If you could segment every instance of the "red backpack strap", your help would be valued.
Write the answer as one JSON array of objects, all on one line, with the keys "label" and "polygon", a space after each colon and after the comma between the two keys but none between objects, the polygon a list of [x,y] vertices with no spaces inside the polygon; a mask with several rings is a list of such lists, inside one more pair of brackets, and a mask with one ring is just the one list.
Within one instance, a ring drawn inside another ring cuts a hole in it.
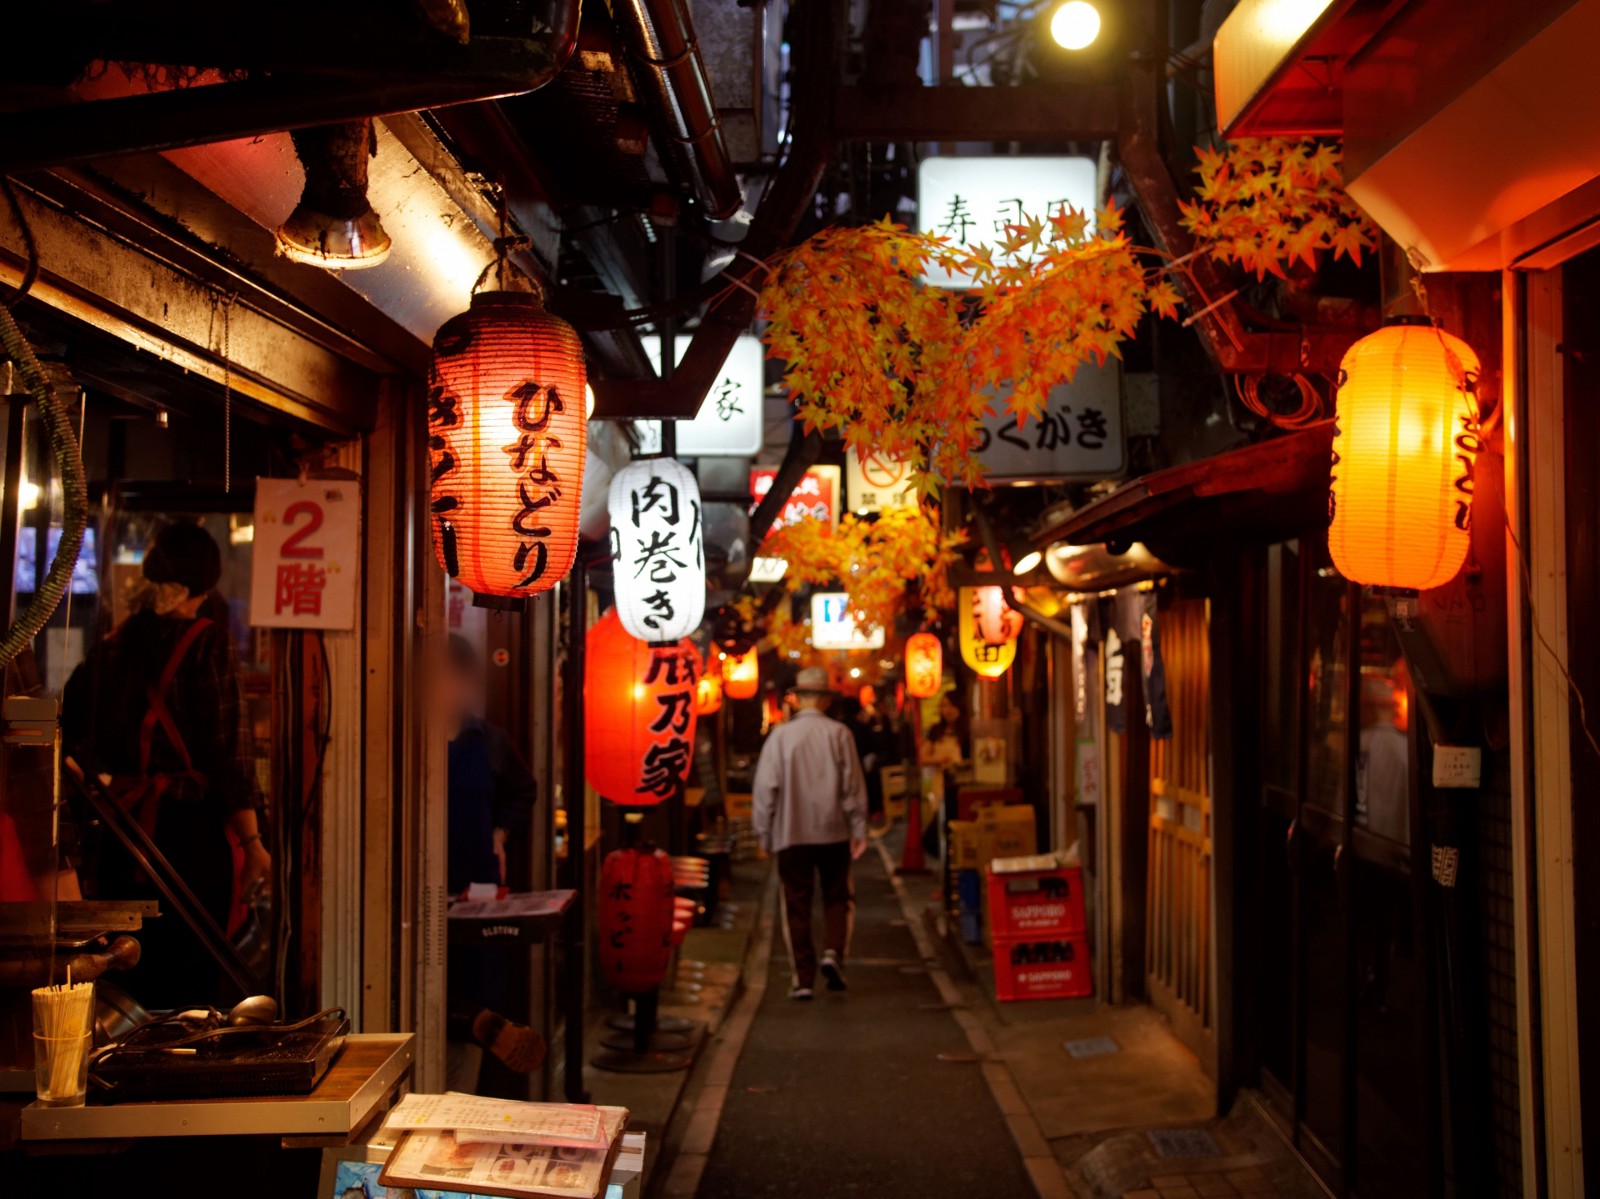
[{"label": "red backpack strap", "polygon": [[140,741],[140,775],[148,775],[155,727],[159,723],[166,736],[181,757],[186,771],[193,771],[192,759],[182,736],[165,702],[183,661],[197,639],[213,622],[207,618],[193,620],[176,644],[157,682],[146,690],[150,705],[141,724]]}]

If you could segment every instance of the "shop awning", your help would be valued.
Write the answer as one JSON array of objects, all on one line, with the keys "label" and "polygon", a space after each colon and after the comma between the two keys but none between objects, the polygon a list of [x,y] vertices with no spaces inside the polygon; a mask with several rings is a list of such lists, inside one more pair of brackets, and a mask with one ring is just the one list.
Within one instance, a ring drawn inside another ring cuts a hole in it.
[{"label": "shop awning", "polygon": [[1325,521],[1330,459],[1334,425],[1331,419],[1280,437],[1143,476],[1046,527],[1033,541],[1041,549],[1060,542],[1078,545],[1143,541],[1164,559],[1174,560],[1174,549],[1186,543],[1213,543],[1230,540],[1267,541],[1290,538]]}]

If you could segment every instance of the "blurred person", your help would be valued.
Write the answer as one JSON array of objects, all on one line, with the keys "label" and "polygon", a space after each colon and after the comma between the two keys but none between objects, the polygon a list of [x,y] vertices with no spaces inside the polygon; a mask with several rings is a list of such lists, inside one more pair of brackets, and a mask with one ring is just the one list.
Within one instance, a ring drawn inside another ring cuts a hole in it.
[{"label": "blurred person", "polygon": [[[449,635],[443,671],[435,692],[448,738],[447,885],[451,897],[462,897],[473,883],[508,887],[507,846],[513,834],[526,834],[537,798],[537,784],[506,733],[475,714],[483,684],[479,652],[462,635]],[[516,1073],[530,1073],[542,1064],[547,1049],[542,1034],[499,1013],[508,1003],[503,960],[496,961],[496,950],[483,947],[456,947],[449,950],[447,977],[447,1082],[451,1090],[476,1091],[486,1049]]]},{"label": "blurred person", "polygon": [[[970,733],[966,715],[954,691],[946,691],[939,698],[939,719],[925,731],[919,750],[919,765],[938,769],[941,773],[944,823],[956,819],[958,800],[956,772],[968,759],[970,752]],[[924,823],[923,842],[926,853],[938,855],[940,840],[940,821],[930,820]]]},{"label": "blurred person", "polygon": [[[791,693],[797,709],[793,718],[773,729],[762,749],[754,778],[753,823],[761,849],[777,855],[793,969],[790,999],[811,1000],[819,968],[830,990],[846,989],[844,966],[852,931],[854,900],[851,865],[867,847],[867,792],[854,740],[849,728],[825,715],[834,694],[823,668],[801,669]],[[819,876],[825,913],[824,953],[819,964],[812,932],[812,906]]]},{"label": "blurred person", "polygon": [[851,728],[865,777],[868,800],[869,822],[880,822],[884,812],[884,802],[881,770],[892,750],[893,735],[888,717],[879,706],[876,690],[871,684],[863,684],[858,692],[859,709],[852,718]]},{"label": "blurred person", "polygon": [[[173,523],[159,531],[140,568],[147,587],[144,604],[94,647],[66,684],[62,710],[64,751],[76,764],[99,771],[118,802],[143,827],[219,928],[227,928],[235,891],[247,894],[270,879],[271,857],[262,841],[252,736],[246,724],[231,637],[226,621],[201,614],[203,607],[216,612],[213,590],[221,577],[221,553],[216,541],[198,524]],[[141,929],[142,961],[126,975],[128,988],[149,1008],[188,1006],[221,1001],[222,969],[178,914],[168,911]],[[107,840],[91,869],[95,898],[165,900],[119,843]],[[234,845],[243,852],[236,880]]]}]

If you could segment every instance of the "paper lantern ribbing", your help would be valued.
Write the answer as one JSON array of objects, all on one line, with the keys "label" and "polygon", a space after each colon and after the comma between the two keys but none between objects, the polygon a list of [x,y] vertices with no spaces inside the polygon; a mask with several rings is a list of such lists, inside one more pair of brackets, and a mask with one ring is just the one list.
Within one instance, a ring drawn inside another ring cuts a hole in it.
[{"label": "paper lantern ribbing", "polygon": [[707,669],[701,675],[696,686],[696,716],[705,716],[714,714],[721,709],[723,701],[723,682],[720,672]]},{"label": "paper lantern ribbing", "polygon": [[1442,586],[1460,571],[1470,547],[1470,511],[1473,467],[1479,445],[1474,390],[1481,366],[1468,344],[1430,325],[1392,324],[1354,343],[1342,359],[1329,498],[1329,550],[1335,566],[1348,579],[1364,584],[1420,590]]},{"label": "paper lantern ribbing", "polygon": [[660,851],[629,848],[612,851],[603,862],[599,898],[599,955],[602,974],[608,983],[624,993],[650,992],[664,981],[670,962],[676,911],[674,878],[670,856]]},{"label": "paper lantern ribbing", "polygon": [[958,636],[963,660],[975,673],[986,678],[999,678],[1009,669],[1016,655],[1016,643],[1015,639],[992,645],[983,635],[978,620],[979,599],[975,593],[985,589],[963,587],[958,592]]},{"label": "paper lantern ribbing", "polygon": [[701,657],[687,639],[668,646],[652,646],[627,634],[613,608],[590,629],[586,640],[585,708],[586,778],[601,796],[623,806],[652,806],[670,798],[688,776],[693,762],[696,722],[695,697]]},{"label": "paper lantern ribbing", "polygon": [[700,496],[695,476],[680,463],[667,457],[634,461],[614,475],[608,491],[616,607],[624,627],[633,636],[651,642],[673,642],[695,631],[703,620],[705,601],[705,575]]},{"label": "paper lantern ribbing", "polygon": [[943,670],[943,647],[938,637],[931,633],[918,632],[907,639],[905,650],[905,682],[907,694],[915,698],[930,698],[938,694],[942,682]]},{"label": "paper lantern ribbing", "polygon": [[978,624],[979,633],[987,644],[997,645],[1012,641],[1020,634],[1023,624],[1022,614],[1010,606],[1001,587],[997,585],[974,588],[974,614]]},{"label": "paper lantern ribbing", "polygon": [[581,344],[570,325],[545,311],[538,297],[525,293],[494,291],[473,295],[469,310],[445,322],[434,339],[427,405],[431,487],[430,511],[437,554],[444,570],[478,595],[517,598],[535,595],[553,586],[570,571],[576,552],[586,445],[584,406],[585,369]]},{"label": "paper lantern ribbing", "polygon": [[725,656],[722,660],[722,673],[725,695],[731,699],[747,699],[755,697],[759,689],[759,661],[757,648],[753,646],[742,654]]}]

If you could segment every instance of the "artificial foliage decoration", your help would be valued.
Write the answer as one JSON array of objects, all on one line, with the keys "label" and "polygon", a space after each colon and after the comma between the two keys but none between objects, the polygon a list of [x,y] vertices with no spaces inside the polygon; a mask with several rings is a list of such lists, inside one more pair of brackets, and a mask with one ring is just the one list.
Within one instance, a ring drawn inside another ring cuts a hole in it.
[{"label": "artificial foliage decoration", "polygon": [[584,358],[579,338],[570,325],[545,311],[538,297],[524,292],[493,291],[474,294],[468,311],[446,321],[435,337],[429,379],[427,410],[431,494],[430,512],[437,554],[444,570],[478,595],[516,599],[535,595],[552,587],[570,571],[576,552],[586,445]]},{"label": "artificial foliage decoration", "polygon": [[701,665],[700,654],[687,639],[666,646],[652,645],[627,634],[614,607],[587,632],[585,656],[585,760],[587,781],[602,797],[623,806],[651,806],[669,799],[687,779],[693,764],[696,723],[696,688]]},{"label": "artificial foliage decoration", "polygon": [[1359,266],[1363,255],[1377,245],[1375,225],[1344,190],[1338,146],[1313,139],[1265,138],[1230,141],[1224,151],[1198,148],[1197,183],[1194,202],[1180,202],[1182,224],[1198,239],[1204,252],[1224,263],[1236,263],[1262,280],[1269,274],[1284,278],[1297,263],[1315,270],[1320,254],[1331,253],[1334,259],[1346,257]]},{"label": "artificial foliage decoration", "polygon": [[616,608],[624,628],[633,636],[649,642],[675,642],[700,628],[705,606],[705,565],[700,494],[694,474],[671,458],[651,458],[630,463],[613,476],[609,491],[610,538]]},{"label": "artificial foliage decoration", "polygon": [[1333,563],[1346,578],[1367,585],[1424,590],[1448,583],[1461,570],[1469,550],[1473,471],[1479,440],[1475,387],[1480,368],[1475,352],[1463,341],[1427,323],[1392,324],[1354,343],[1342,359],[1330,482],[1328,544]]},{"label": "artificial foliage decoration", "polygon": [[[868,226],[825,229],[775,260],[760,297],[769,355],[785,361],[785,379],[806,427],[837,433],[851,451],[905,460],[921,495],[933,494],[942,484],[978,485],[983,475],[976,453],[985,412],[1002,405],[1024,422],[1043,413],[1050,388],[1071,380],[1080,365],[1113,357],[1147,310],[1174,315],[1178,297],[1172,284],[1144,267],[1140,252],[1124,237],[1121,212],[1110,204],[1098,212],[1092,232],[1088,215],[1067,207],[1008,226],[997,247],[967,247],[884,220]],[[968,293],[926,286],[919,279],[930,268],[969,276],[975,285]]]}]

